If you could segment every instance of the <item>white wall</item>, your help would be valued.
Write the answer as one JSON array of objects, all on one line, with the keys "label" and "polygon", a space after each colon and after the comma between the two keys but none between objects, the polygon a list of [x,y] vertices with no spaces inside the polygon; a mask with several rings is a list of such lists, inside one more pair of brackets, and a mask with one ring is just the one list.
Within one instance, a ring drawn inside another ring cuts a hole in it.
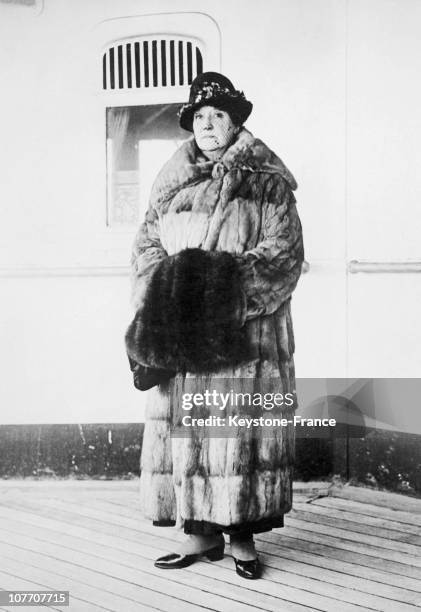
[{"label": "white wall", "polygon": [[[351,0],[349,13],[347,181],[348,259],[386,262],[391,261],[421,260],[421,214],[420,205],[421,183],[421,82],[421,3],[415,0],[385,0],[367,3],[362,0]],[[380,274],[376,275],[350,274],[349,280],[349,372],[355,376],[364,376],[364,371],[378,377],[419,377],[421,373],[421,327],[419,313],[421,298],[421,274]]]},{"label": "white wall", "polygon": [[[127,264],[134,231],[115,231],[105,227],[105,104],[101,89],[101,32],[114,26],[108,20],[151,13],[200,11],[212,17],[220,31],[222,65],[204,66],[227,73],[255,104],[248,127],[282,157],[300,182],[297,197],[305,234],[306,257],[312,268],[302,279],[294,297],[297,376],[370,376],[415,374],[405,359],[390,366],[375,348],[387,322],[377,316],[381,302],[370,311],[362,307],[367,281],[373,295],[381,296],[372,277],[353,276],[351,288],[345,271],[350,254],[355,258],[416,258],[418,212],[415,207],[421,185],[414,178],[419,163],[410,154],[410,144],[419,148],[418,84],[400,98],[398,91],[419,73],[419,66],[408,67],[408,60],[420,56],[417,35],[420,7],[416,0],[393,2],[389,0],[267,0],[263,2],[230,0],[142,0],[45,0],[43,12],[35,17],[31,11],[0,5],[0,72],[3,86],[0,101],[3,146],[0,152],[0,194],[2,221],[0,228],[0,289],[3,315],[0,363],[4,379],[0,399],[2,423],[142,421],[142,407],[148,396],[132,389],[121,337],[130,318],[128,278],[101,274]],[[397,224],[389,220],[384,225],[384,240],[366,230],[383,210],[385,218],[394,219],[405,205],[412,229],[397,241],[391,238]],[[20,277],[16,269],[88,266],[93,276],[41,276]],[[367,351],[368,317],[378,322],[372,352]],[[401,277],[388,277],[384,293],[396,296]],[[396,333],[412,358],[420,354],[410,338]],[[400,313],[414,296],[411,276]],[[389,95],[387,76],[400,86]],[[392,145],[383,150],[381,135],[387,133]],[[387,168],[387,178],[398,168],[390,189],[383,168]],[[360,248],[360,244],[379,244],[379,249]],[[392,108],[396,121],[391,128],[389,118]]]}]

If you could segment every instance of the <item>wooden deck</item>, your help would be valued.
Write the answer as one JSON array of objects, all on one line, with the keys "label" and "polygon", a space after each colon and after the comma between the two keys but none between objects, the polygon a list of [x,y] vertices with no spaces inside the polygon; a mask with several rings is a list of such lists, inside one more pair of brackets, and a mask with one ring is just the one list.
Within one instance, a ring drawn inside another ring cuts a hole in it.
[{"label": "wooden deck", "polygon": [[[421,501],[411,501],[414,511],[390,509],[383,499],[381,505],[376,505],[376,494],[367,493],[364,502],[329,496],[312,499],[302,492],[295,493],[295,508],[286,519],[286,528],[257,536],[257,547],[264,566],[264,577],[257,581],[247,581],[236,576],[228,545],[224,560],[216,563],[201,561],[184,570],[164,571],[154,568],[153,559],[171,550],[179,535],[174,528],[156,528],[140,517],[137,502],[138,483],[134,481],[102,482],[0,482],[0,588],[7,590],[70,590],[70,607],[57,609],[79,612],[102,610],[124,612],[137,611],[190,612],[204,610],[227,612],[250,612],[254,610],[296,612],[315,610],[334,612],[359,612],[366,610],[409,612],[421,609],[421,505]],[[34,607],[4,607],[0,610],[34,610]]]}]

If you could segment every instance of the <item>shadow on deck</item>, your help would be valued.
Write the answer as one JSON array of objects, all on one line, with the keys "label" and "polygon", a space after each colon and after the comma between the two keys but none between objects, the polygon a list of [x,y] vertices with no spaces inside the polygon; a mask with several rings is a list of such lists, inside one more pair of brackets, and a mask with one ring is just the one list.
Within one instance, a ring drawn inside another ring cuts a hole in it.
[{"label": "shadow on deck", "polygon": [[[153,567],[153,559],[170,551],[179,535],[175,528],[156,528],[140,517],[137,500],[138,481],[65,481],[45,482],[23,481],[0,481],[0,588],[4,590],[70,590],[70,608],[56,608],[76,612],[106,610],[122,612],[159,610],[165,612],[212,610],[224,612],[249,612],[253,610],[296,612],[312,610],[339,612],[370,610],[397,612],[414,611],[421,608],[421,501],[349,487],[342,490],[320,490],[321,494],[310,494],[308,487],[296,486],[293,511],[286,517],[285,528],[257,536],[257,548],[265,569],[262,580],[248,581],[236,576],[227,545],[225,558],[219,562],[200,561],[186,569],[164,572]],[[15,610],[3,605],[0,610]]]}]

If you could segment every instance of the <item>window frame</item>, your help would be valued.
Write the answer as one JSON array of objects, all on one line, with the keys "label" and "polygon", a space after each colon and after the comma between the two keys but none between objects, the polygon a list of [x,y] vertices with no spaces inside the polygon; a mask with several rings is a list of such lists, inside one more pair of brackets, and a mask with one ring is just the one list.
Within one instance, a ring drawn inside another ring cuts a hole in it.
[{"label": "window frame", "polygon": [[[141,38],[147,40],[173,37],[194,42],[201,50],[204,71],[212,70],[220,71],[221,45],[220,29],[215,20],[209,15],[199,12],[172,12],[125,16],[102,21],[95,26],[92,33],[96,51],[91,63],[93,91],[92,92],[98,106],[98,115],[102,120],[101,132],[102,140],[100,147],[103,172],[102,198],[96,216],[102,225],[97,230],[106,237],[105,242],[114,241],[120,251],[128,237],[133,235],[136,228],[132,225],[108,225],[109,211],[107,201],[108,191],[106,141],[106,108],[113,107],[155,105],[172,103],[183,104],[188,100],[190,85],[185,85],[141,87],[123,90],[115,89],[103,89],[103,54],[109,47],[123,41]],[[96,132],[99,134],[99,124]]]}]

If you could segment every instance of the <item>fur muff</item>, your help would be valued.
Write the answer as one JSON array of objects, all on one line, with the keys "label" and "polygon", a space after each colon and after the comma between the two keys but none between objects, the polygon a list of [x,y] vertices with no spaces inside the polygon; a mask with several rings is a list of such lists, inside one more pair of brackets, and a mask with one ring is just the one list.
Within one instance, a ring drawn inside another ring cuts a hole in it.
[{"label": "fur muff", "polygon": [[250,360],[251,354],[248,338],[242,322],[242,314],[245,304],[245,297],[241,287],[240,273],[235,257],[227,252],[211,252],[195,248],[183,250],[161,261],[153,274],[142,306],[138,311],[126,334],[126,342],[129,354],[137,361],[145,365],[180,372],[213,373],[227,366],[232,366]]}]

